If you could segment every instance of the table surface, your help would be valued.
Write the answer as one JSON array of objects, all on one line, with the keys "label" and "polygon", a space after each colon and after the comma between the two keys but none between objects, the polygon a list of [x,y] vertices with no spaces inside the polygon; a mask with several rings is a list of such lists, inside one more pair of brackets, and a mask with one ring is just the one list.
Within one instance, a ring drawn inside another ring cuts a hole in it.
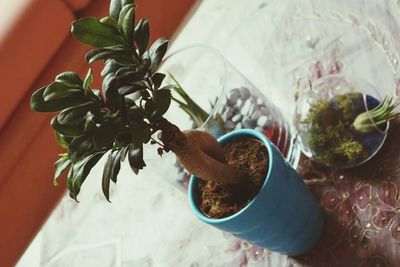
[{"label": "table surface", "polygon": [[[157,167],[158,161],[148,163],[155,168],[147,168],[138,176],[133,175],[127,165],[123,166],[116,186],[111,188],[112,205],[105,201],[102,195],[100,180],[104,158],[94,169],[83,186],[79,205],[65,195],[21,260],[18,266],[251,266],[400,266],[400,202],[399,197],[400,175],[399,124],[393,124],[388,138],[378,155],[362,167],[347,171],[331,171],[303,158],[299,170],[303,178],[318,199],[325,212],[327,224],[323,237],[314,250],[302,257],[292,258],[255,247],[200,222],[190,211],[185,192],[179,190],[173,177],[167,178]],[[400,95],[399,63],[400,39],[400,1],[364,0],[355,1],[341,0],[332,1],[260,0],[203,0],[197,10],[177,36],[171,50],[194,44],[204,43],[217,49],[283,111],[288,120],[293,115],[295,84],[299,77],[308,77],[313,80],[329,74],[340,73],[362,78],[379,88],[381,95]]]}]

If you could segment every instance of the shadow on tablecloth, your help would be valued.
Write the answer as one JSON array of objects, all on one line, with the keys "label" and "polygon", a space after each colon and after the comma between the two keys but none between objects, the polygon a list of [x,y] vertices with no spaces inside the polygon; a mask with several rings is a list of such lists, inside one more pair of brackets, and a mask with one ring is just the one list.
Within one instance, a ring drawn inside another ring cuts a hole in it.
[{"label": "shadow on tablecloth", "polygon": [[400,122],[398,121],[392,124],[385,144],[376,156],[362,166],[348,170],[331,170],[305,158],[302,159],[299,170],[303,178],[319,201],[324,211],[326,219],[326,227],[323,236],[318,244],[312,251],[305,255],[291,259],[295,263],[306,266],[400,266],[400,202],[399,198],[400,178]]}]

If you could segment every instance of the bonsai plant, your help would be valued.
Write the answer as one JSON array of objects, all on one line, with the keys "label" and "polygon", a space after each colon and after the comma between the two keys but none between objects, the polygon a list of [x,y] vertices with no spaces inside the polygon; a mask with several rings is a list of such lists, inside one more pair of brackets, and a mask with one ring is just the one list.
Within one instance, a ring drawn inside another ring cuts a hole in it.
[{"label": "bonsai plant", "polygon": [[[104,60],[102,92],[92,88],[93,76],[90,69],[83,80],[76,73],[69,71],[57,75],[52,83],[36,91],[31,97],[31,107],[34,111],[45,112],[59,112],[51,121],[57,142],[67,150],[55,164],[55,185],[59,176],[69,168],[67,176],[67,186],[71,197],[76,200],[82,186],[91,169],[108,152],[102,179],[102,189],[106,199],[110,199],[109,190],[111,181],[116,183],[122,162],[127,159],[132,170],[136,174],[146,166],[143,157],[143,146],[148,143],[156,145],[159,154],[172,151],[189,172],[205,182],[190,191],[202,192],[202,202],[210,201],[212,207],[223,208],[227,205],[224,199],[231,200],[239,195],[239,201],[226,206],[231,211],[221,213],[222,221],[230,221],[229,217],[241,218],[241,224],[235,222],[236,228],[225,229],[235,233],[237,228],[246,230],[245,224],[257,224],[257,218],[253,217],[256,206],[260,207],[265,197],[257,201],[257,193],[261,189],[275,199],[269,211],[273,212],[282,205],[282,215],[268,215],[274,218],[273,223],[269,230],[282,232],[283,238],[278,239],[279,247],[274,247],[277,241],[266,236],[256,237],[253,231],[249,234],[237,235],[265,247],[269,247],[288,254],[302,253],[315,243],[322,231],[322,218],[320,209],[294,170],[287,166],[281,155],[261,133],[247,132],[239,136],[241,141],[245,142],[247,148],[253,148],[254,152],[245,156],[253,157],[249,164],[235,166],[241,155],[227,145],[223,146],[211,135],[203,131],[194,130],[183,132],[164,117],[171,103],[171,89],[180,90],[178,85],[165,85],[163,81],[166,75],[157,70],[167,50],[168,42],[167,38],[160,38],[150,45],[150,33],[148,20],[142,18],[134,28],[135,6],[134,1],[124,0],[112,0],[110,4],[110,15],[99,20],[92,17],[80,19],[72,23],[72,35],[81,42],[95,48],[86,54],[86,59],[89,64],[97,60]],[[284,186],[286,182],[296,185],[291,193],[293,197],[289,202],[284,195],[268,192],[280,185]],[[296,225],[303,226],[286,231],[290,224],[284,224],[283,228],[278,221],[289,222],[293,212],[299,216]],[[208,213],[212,208],[202,209],[206,216],[215,215],[216,221],[221,220],[217,213]],[[232,164],[226,161],[226,151],[230,151]],[[249,210],[251,214],[239,215],[244,210]],[[300,203],[296,200],[301,197],[305,200]],[[253,166],[257,166],[256,171],[250,172]],[[229,197],[220,198],[221,192]],[[266,186],[266,182],[273,184],[270,188]],[[248,206],[248,202],[260,204]],[[269,225],[264,222],[264,227]]]},{"label": "bonsai plant", "polygon": [[[373,156],[379,149],[382,145],[385,139],[389,121],[400,116],[395,110],[398,104],[394,102],[392,98],[386,98],[380,101],[373,91],[369,92],[363,92],[369,86],[365,84],[354,87],[354,86],[340,77],[328,77],[317,83],[317,90],[320,94],[313,92],[313,87],[310,82],[310,91],[303,96],[302,102],[298,106],[298,117],[297,126],[305,149],[312,157],[330,167],[343,168],[355,166],[364,162]],[[303,110],[306,101],[309,105]],[[339,88],[340,92],[335,92],[335,88]]]}]

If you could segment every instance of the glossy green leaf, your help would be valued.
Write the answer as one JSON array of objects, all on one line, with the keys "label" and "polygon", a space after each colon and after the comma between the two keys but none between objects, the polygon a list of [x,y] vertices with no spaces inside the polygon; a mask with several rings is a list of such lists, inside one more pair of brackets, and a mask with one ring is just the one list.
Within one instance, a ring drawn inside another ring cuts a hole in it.
[{"label": "glossy green leaf", "polygon": [[61,157],[60,159],[55,162],[54,167],[55,167],[54,182],[53,180],[54,185],[58,185],[58,179],[61,174],[71,165],[71,162],[68,157]]},{"label": "glossy green leaf", "polygon": [[170,105],[171,101],[171,94],[170,90],[166,89],[161,89],[154,92],[153,97],[154,107],[155,109],[153,113],[152,118],[154,120],[156,120],[162,117],[168,109]]},{"label": "glossy green leaf", "polygon": [[120,170],[120,150],[112,150],[108,156],[106,163],[104,166],[102,181],[102,188],[104,195],[109,202],[109,192],[110,180],[116,183],[118,174]]},{"label": "glossy green leaf", "polygon": [[83,87],[86,91],[90,91],[91,93],[91,85],[93,82],[93,74],[91,69],[89,68],[88,72],[87,73],[83,83]]},{"label": "glossy green leaf", "polygon": [[112,58],[121,66],[128,66],[132,67],[137,65],[138,63],[136,59],[131,55],[125,55],[119,56],[119,55]]},{"label": "glossy green leaf", "polygon": [[121,0],[111,0],[110,3],[109,9],[109,13],[110,15],[113,19],[118,20],[119,15],[122,7],[122,3]]},{"label": "glossy green leaf", "polygon": [[82,97],[76,98],[70,98],[60,99],[49,101],[44,101],[43,95],[46,88],[47,87],[43,87],[38,90],[32,94],[30,105],[32,110],[39,112],[53,112],[62,110],[69,107],[79,105],[85,102],[87,102],[87,99]]},{"label": "glossy green leaf", "polygon": [[119,76],[125,73],[130,72],[136,72],[136,67],[129,66],[127,67],[119,67],[115,72],[116,75]]},{"label": "glossy green leaf", "polygon": [[132,139],[130,133],[127,131],[125,131],[121,130],[121,131],[117,133],[114,141],[113,146],[115,148],[121,149],[132,142]]},{"label": "glossy green leaf", "polygon": [[132,139],[133,143],[137,146],[141,146],[143,143],[147,143],[150,140],[151,136],[151,130],[150,125],[143,121],[139,121],[132,127],[131,131],[132,135]]},{"label": "glossy green leaf", "polygon": [[71,140],[72,141],[69,137],[65,136],[60,133],[56,131],[55,132],[55,138],[57,142],[60,146],[64,148],[68,148],[70,144]]},{"label": "glossy green leaf", "polygon": [[150,99],[146,101],[144,107],[145,112],[147,117],[149,118],[153,117],[152,116],[155,112],[155,105],[153,101],[151,100],[153,99]]},{"label": "glossy green leaf", "polygon": [[118,25],[120,32],[121,32],[125,35],[124,36],[130,45],[133,41],[134,34],[133,23],[134,25],[135,10],[135,4],[129,4],[124,6],[123,6],[120,12],[118,20]]},{"label": "glossy green leaf", "polygon": [[119,95],[125,95],[130,94],[139,90],[134,86],[132,85],[126,85],[128,86],[123,86],[119,88],[118,87],[118,91]]},{"label": "glossy green leaf", "polygon": [[135,34],[134,36],[135,42],[139,50],[139,54],[141,55],[145,52],[149,45],[150,38],[150,34],[149,23],[148,19],[141,19],[138,23],[135,29]]},{"label": "glossy green leaf", "polygon": [[83,123],[84,121],[84,117],[87,112],[93,109],[97,106],[97,104],[93,102],[86,102],[86,103],[73,107],[62,110],[58,116],[58,122],[63,125],[69,125],[73,126],[74,125],[79,125]]},{"label": "glossy green leaf", "polygon": [[136,106],[134,106],[127,110],[127,115],[129,120],[134,121],[143,120],[144,116],[143,110],[140,108]]},{"label": "glossy green leaf", "polygon": [[44,101],[49,101],[67,98],[78,98],[83,96],[83,91],[81,88],[73,87],[63,83],[57,82],[53,82],[44,90],[43,97]]},{"label": "glossy green leaf", "polygon": [[112,27],[116,29],[118,29],[118,24],[117,20],[116,20],[113,18],[109,16],[107,16],[100,19],[101,24],[102,23]]},{"label": "glossy green leaf", "polygon": [[100,22],[97,18],[91,17],[87,17],[78,20],[72,23],[72,30],[71,28],[72,35],[82,43],[96,47],[106,47],[125,44],[124,40],[118,31],[118,30],[106,24]]},{"label": "glossy green leaf", "polygon": [[128,56],[130,53],[127,47],[126,46],[118,45],[119,46],[115,46],[106,48],[100,48],[89,51],[86,55],[86,60],[89,64],[95,61],[100,59],[105,60],[119,56]]},{"label": "glossy green leaf", "polygon": [[133,171],[137,174],[138,172],[138,170],[143,169],[146,165],[143,159],[143,146],[138,146],[130,145],[129,147],[128,156],[128,160],[131,167]]},{"label": "glossy green leaf", "polygon": [[69,153],[70,158],[73,163],[77,162],[82,156],[91,154],[93,151],[95,147],[93,139],[94,138],[90,135],[82,135],[84,136],[79,136],[74,138],[69,147],[68,153]]},{"label": "glossy green leaf", "polygon": [[164,38],[159,38],[154,42],[149,51],[149,53],[151,61],[151,72],[154,73],[157,69],[163,58],[167,50],[168,46],[168,39]]},{"label": "glossy green leaf", "polygon": [[105,148],[111,145],[114,141],[121,127],[121,125],[119,125],[118,121],[109,121],[111,122],[106,122],[102,124],[99,128],[97,128],[93,134],[93,137],[96,148],[100,149]]},{"label": "glossy green leaf", "polygon": [[130,82],[130,83],[140,81],[144,79],[144,78],[143,74],[139,73],[135,71],[128,71],[124,72],[120,71],[118,77],[117,76],[118,81],[123,83]]},{"label": "glossy green leaf", "polygon": [[50,123],[54,130],[61,134],[65,136],[72,137],[79,136],[85,133],[84,132],[83,126],[73,126],[63,125],[59,124],[57,117],[57,116],[53,118]]},{"label": "glossy green leaf", "polygon": [[[143,90],[147,88],[145,84],[141,81],[137,81],[139,82],[128,83],[128,85],[118,88],[118,93],[121,95],[126,95],[131,94],[138,91]],[[139,95],[138,97],[140,97]]]},{"label": "glossy green leaf", "polygon": [[55,77],[55,81],[63,83],[67,83],[75,85],[82,86],[83,82],[79,76],[79,75],[74,72],[70,71],[66,71],[59,74]]},{"label": "glossy green leaf", "polygon": [[73,164],[68,175],[67,180],[67,184],[69,191],[71,197],[76,200],[81,188],[81,187],[91,170],[101,158],[104,154],[104,152],[98,152],[81,159]]},{"label": "glossy green leaf", "polygon": [[86,112],[85,118],[84,131],[87,132],[91,132],[97,128],[96,126],[95,117],[92,112],[88,112],[87,114]]},{"label": "glossy green leaf", "polygon": [[120,150],[120,162],[124,162],[127,154],[129,150],[130,145],[128,145],[124,147]]},{"label": "glossy green leaf", "polygon": [[114,19],[118,21],[119,15],[121,10],[123,6],[130,4],[132,4],[135,2],[132,0],[111,0],[110,2],[110,6],[109,10],[110,16]]},{"label": "glossy green leaf", "polygon": [[115,73],[109,73],[103,80],[103,93],[105,97],[106,101],[106,104],[112,108],[114,110],[115,110],[119,109],[122,105],[121,101],[121,97],[118,93],[117,82]]},{"label": "glossy green leaf", "polygon": [[104,77],[113,72],[116,72],[120,66],[117,63],[114,59],[108,59],[107,61],[106,59],[105,65],[101,73],[101,76]]},{"label": "glossy green leaf", "polygon": [[157,90],[161,85],[163,81],[166,76],[165,74],[161,73],[154,73],[152,77],[152,80],[154,85],[154,89],[156,89]]}]

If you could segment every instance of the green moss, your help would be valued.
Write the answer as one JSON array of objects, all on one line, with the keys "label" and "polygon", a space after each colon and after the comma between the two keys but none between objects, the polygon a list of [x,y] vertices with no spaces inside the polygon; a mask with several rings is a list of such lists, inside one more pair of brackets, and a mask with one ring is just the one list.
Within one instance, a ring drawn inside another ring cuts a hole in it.
[{"label": "green moss", "polygon": [[353,100],[363,96],[360,94],[345,94],[336,96],[330,100],[320,99],[313,103],[310,108],[307,117],[301,122],[307,125],[309,129],[307,141],[306,143],[312,151],[315,158],[320,160],[329,166],[342,166],[352,161],[355,161],[365,156],[366,150],[359,141],[355,139],[351,125],[354,119],[357,114],[354,114],[356,109]]},{"label": "green moss", "polygon": [[328,115],[330,107],[331,106],[330,101],[324,100],[325,99],[320,99],[312,104],[310,108],[309,113],[307,117],[304,121],[306,123],[312,123],[316,122],[319,124],[323,122],[326,118]]},{"label": "green moss", "polygon": [[348,160],[357,160],[363,153],[364,149],[362,145],[357,141],[350,139],[345,139],[335,150],[336,154],[345,156]]}]

